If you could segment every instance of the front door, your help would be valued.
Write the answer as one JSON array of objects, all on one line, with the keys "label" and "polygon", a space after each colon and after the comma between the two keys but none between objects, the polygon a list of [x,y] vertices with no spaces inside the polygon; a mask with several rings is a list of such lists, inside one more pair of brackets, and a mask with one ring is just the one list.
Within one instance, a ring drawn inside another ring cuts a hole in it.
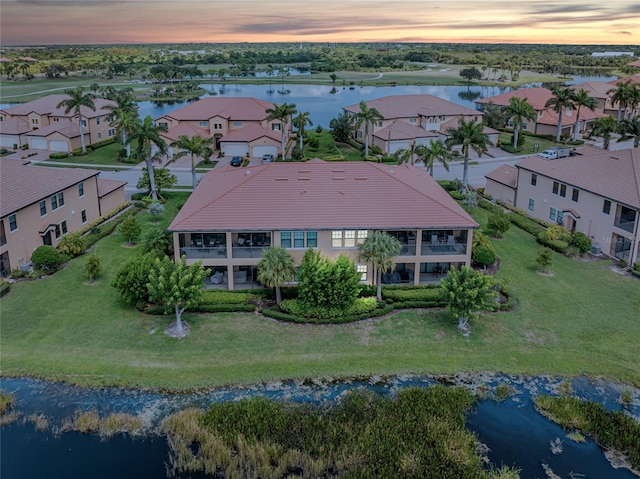
[{"label": "front door", "polygon": [[46,245],[52,245],[51,232],[52,231],[48,231],[43,237],[43,244]]}]

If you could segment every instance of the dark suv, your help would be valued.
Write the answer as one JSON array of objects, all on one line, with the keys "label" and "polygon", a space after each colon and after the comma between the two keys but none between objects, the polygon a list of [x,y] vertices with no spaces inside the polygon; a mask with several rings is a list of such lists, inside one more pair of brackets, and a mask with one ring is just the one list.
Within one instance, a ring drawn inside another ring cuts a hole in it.
[{"label": "dark suv", "polygon": [[238,156],[234,156],[236,157],[233,157],[230,163],[230,165],[236,167],[240,167],[242,164],[242,158]]}]

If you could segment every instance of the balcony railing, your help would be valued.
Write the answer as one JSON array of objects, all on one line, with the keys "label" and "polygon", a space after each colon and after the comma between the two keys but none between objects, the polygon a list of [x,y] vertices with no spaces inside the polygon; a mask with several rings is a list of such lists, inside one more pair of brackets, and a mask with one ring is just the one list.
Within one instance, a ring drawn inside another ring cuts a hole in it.
[{"label": "balcony railing", "polygon": [[185,255],[187,259],[223,259],[227,257],[227,250],[226,246],[200,247],[184,247],[180,249],[180,254],[181,256]]},{"label": "balcony railing", "polygon": [[621,218],[616,218],[614,222],[614,226],[631,233],[633,233],[633,232],[635,228],[635,221],[626,220]]},{"label": "balcony railing", "polygon": [[466,255],[467,249],[466,243],[457,243],[447,243],[443,244],[439,243],[436,244],[432,243],[423,244],[421,248],[421,255]]},{"label": "balcony railing", "polygon": [[412,256],[416,254],[416,246],[414,241],[413,243],[405,244],[401,244],[401,249],[399,255],[402,256]]},{"label": "balcony railing", "polygon": [[233,258],[261,258],[263,254],[263,250],[268,246],[232,246],[232,252]]}]

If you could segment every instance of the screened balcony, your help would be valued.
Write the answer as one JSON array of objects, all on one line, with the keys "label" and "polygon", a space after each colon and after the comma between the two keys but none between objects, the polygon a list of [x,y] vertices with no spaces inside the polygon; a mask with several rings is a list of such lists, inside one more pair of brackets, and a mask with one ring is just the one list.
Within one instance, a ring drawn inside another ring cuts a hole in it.
[{"label": "screened balcony", "polygon": [[248,232],[244,233],[241,232],[232,234],[232,254],[233,258],[261,258],[262,256],[263,250],[271,245],[271,232]]},{"label": "screened balcony", "polygon": [[466,255],[467,249],[467,240],[468,230],[425,230],[422,232],[421,255]]},{"label": "screened balcony", "polygon": [[412,256],[416,254],[416,230],[400,230],[398,231],[385,231],[386,233],[395,238],[400,242],[401,248],[399,256]]}]

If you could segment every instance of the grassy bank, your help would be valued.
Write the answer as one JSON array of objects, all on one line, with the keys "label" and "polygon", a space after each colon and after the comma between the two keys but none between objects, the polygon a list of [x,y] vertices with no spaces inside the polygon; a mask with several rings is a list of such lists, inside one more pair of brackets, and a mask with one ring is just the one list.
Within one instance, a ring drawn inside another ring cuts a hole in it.
[{"label": "grassy bank", "polygon": [[[610,261],[584,262],[553,254],[553,277],[538,275],[535,260],[539,247],[531,236],[512,226],[503,239],[494,243],[502,264],[499,275],[511,278],[510,287],[520,300],[520,307],[515,312],[488,314],[473,324],[472,336],[465,338],[456,330],[456,322],[441,310],[399,312],[383,318],[346,325],[314,325],[282,324],[251,313],[185,314],[193,329],[185,340],[171,339],[162,333],[174,318],[167,316],[147,316],[122,303],[110,284],[120,264],[136,252],[135,248],[125,248],[123,238],[116,233],[96,245],[104,269],[95,284],[87,285],[84,268],[86,256],[72,260],[65,269],[46,279],[14,284],[10,293],[0,300],[2,314],[1,357],[2,375],[32,375],[92,385],[118,385],[181,389],[297,377],[338,376],[404,373],[443,373],[491,371],[518,374],[591,375],[640,386],[636,340],[640,336],[638,280],[610,271]],[[165,227],[176,210],[172,202],[162,217]],[[148,212],[138,216],[146,228],[150,227]],[[487,221],[485,210],[474,213],[480,222]],[[173,193],[174,202],[186,195]]]}]

